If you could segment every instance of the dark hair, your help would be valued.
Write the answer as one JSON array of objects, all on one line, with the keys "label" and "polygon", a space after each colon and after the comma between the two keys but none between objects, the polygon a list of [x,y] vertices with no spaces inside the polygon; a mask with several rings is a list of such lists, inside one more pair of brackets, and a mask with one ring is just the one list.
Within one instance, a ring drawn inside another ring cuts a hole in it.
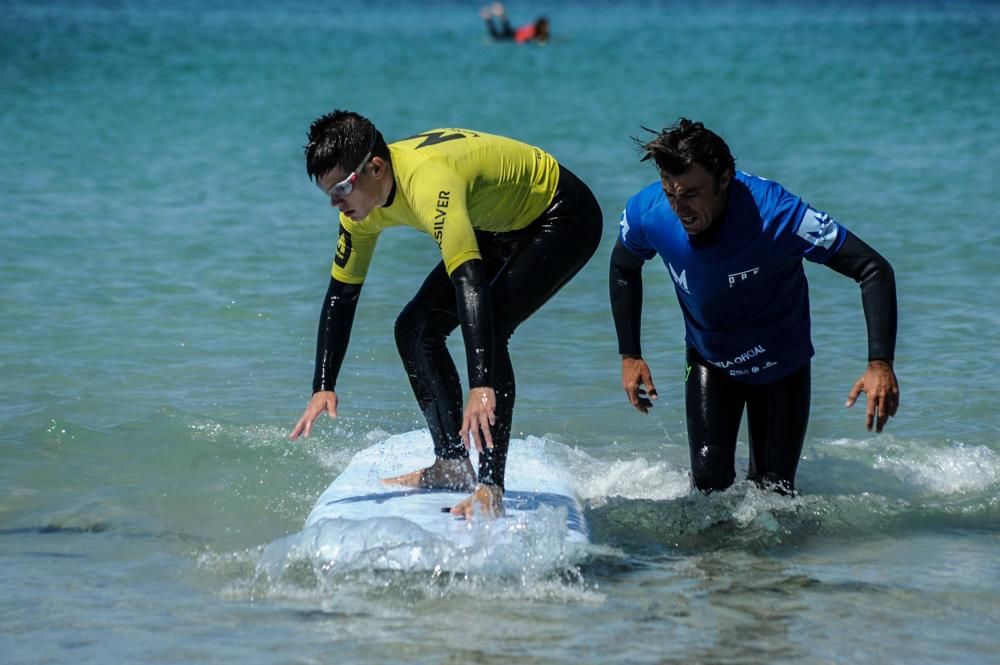
[{"label": "dark hair", "polygon": [[722,138],[707,128],[700,122],[695,122],[681,117],[674,125],[659,132],[645,127],[641,129],[656,134],[655,138],[647,142],[634,138],[645,153],[641,161],[654,160],[660,173],[674,176],[684,174],[696,163],[700,164],[718,180],[727,170],[735,172],[735,161],[728,146]]},{"label": "dark hair", "polygon": [[308,134],[308,144],[304,147],[307,172],[311,180],[318,180],[331,171],[339,167],[346,171],[355,169],[371,148],[372,156],[378,156],[388,160],[389,154],[387,146],[381,134],[368,119],[354,112],[336,110],[318,118],[311,123]]}]

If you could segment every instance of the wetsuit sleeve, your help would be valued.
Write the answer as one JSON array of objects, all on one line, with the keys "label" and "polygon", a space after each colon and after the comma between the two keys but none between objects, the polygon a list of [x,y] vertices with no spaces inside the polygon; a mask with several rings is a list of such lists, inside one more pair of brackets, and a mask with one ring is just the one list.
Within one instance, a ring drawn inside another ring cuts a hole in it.
[{"label": "wetsuit sleeve", "polygon": [[897,305],[894,272],[888,261],[877,252],[850,232],[846,232],[846,236],[839,250],[826,264],[832,269],[855,280],[860,285],[867,328],[869,360],[893,360],[897,333]]},{"label": "wetsuit sleeve", "polygon": [[317,343],[313,387],[313,392],[335,390],[336,380],[347,349],[361,287],[361,284],[350,284],[331,278],[322,307],[317,336]]},{"label": "wetsuit sleeve", "polygon": [[624,246],[620,237],[612,252],[610,264],[609,287],[611,307],[618,340],[619,354],[628,357],[641,357],[640,330],[643,293],[641,271],[644,260],[634,254]]},{"label": "wetsuit sleeve", "polygon": [[489,287],[489,281],[483,260],[476,259],[467,261],[456,267],[450,276],[455,287],[458,310],[466,353],[469,382],[469,387],[493,387],[493,365],[494,331],[492,304]]}]

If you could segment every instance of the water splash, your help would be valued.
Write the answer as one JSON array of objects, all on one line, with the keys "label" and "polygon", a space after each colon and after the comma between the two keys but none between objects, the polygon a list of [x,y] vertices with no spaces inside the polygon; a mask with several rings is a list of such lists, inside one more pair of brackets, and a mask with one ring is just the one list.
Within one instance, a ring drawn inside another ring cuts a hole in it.
[{"label": "water splash", "polygon": [[995,452],[985,446],[968,446],[956,441],[947,448],[939,448],[908,450],[901,445],[890,445],[884,453],[876,456],[874,463],[875,468],[888,471],[904,482],[909,483],[935,494],[956,494],[983,491],[1000,483],[1000,460]]}]

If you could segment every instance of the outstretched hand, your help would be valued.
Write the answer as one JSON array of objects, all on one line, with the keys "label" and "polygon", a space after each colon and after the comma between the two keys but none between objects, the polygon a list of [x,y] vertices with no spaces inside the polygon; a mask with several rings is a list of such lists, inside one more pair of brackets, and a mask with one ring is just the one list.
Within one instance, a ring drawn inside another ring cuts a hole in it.
[{"label": "outstretched hand", "polygon": [[622,384],[630,404],[642,413],[647,413],[652,406],[652,400],[658,400],[658,393],[652,381],[650,369],[645,361],[641,358],[622,357]]},{"label": "outstretched hand", "polygon": [[895,416],[899,405],[900,393],[897,380],[891,362],[880,360],[874,360],[869,362],[867,369],[854,385],[850,392],[845,407],[852,407],[861,393],[865,393],[867,402],[866,415],[866,430],[871,431],[874,423],[876,432],[881,432],[889,418]]},{"label": "outstretched hand", "polygon": [[317,391],[312,397],[304,412],[289,435],[289,439],[294,441],[301,435],[309,436],[313,425],[316,419],[325,412],[332,418],[336,418],[338,398],[334,391]]},{"label": "outstretched hand", "polygon": [[462,427],[459,433],[466,449],[470,448],[470,434],[479,453],[484,452],[484,441],[487,448],[493,449],[493,442],[490,427],[495,424],[496,396],[494,389],[489,387],[479,387],[470,389],[468,398],[464,413]]}]

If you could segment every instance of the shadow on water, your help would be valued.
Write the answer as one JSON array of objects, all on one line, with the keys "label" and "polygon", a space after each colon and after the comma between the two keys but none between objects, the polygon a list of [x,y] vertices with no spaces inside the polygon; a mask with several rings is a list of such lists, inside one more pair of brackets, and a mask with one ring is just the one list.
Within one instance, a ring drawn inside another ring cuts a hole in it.
[{"label": "shadow on water", "polygon": [[851,484],[846,494],[803,494],[787,497],[764,491],[742,481],[726,492],[706,496],[695,493],[671,500],[632,499],[612,497],[587,506],[586,515],[591,527],[593,542],[621,550],[628,562],[603,562],[600,566],[635,568],[664,558],[737,551],[753,554],[788,552],[830,541],[840,542],[879,539],[886,536],[957,528],[995,532],[1000,516],[1000,504],[990,487],[980,491],[945,494],[920,492],[915,488],[881,480],[873,485]]},{"label": "shadow on water", "polygon": [[97,524],[73,527],[54,525],[50,525],[27,527],[10,528],[0,529],[0,537],[6,536],[27,535],[63,535],[96,534],[105,533],[113,529],[108,524]]},{"label": "shadow on water", "polygon": [[884,470],[872,467],[870,462],[815,453],[812,458],[801,463],[796,478],[796,488],[807,495],[826,494],[849,495],[859,495],[874,491],[881,496],[894,498],[911,499],[920,494],[920,489],[904,482],[899,478]]},{"label": "shadow on water", "polygon": [[[192,537],[176,533],[144,531],[100,522],[79,525],[63,525],[51,523],[42,525],[0,528],[0,543],[6,543],[10,546],[3,548],[6,554],[35,559],[86,559],[95,556],[95,552],[107,552],[107,548],[122,548],[121,539],[152,543],[175,542],[189,548],[196,541]],[[89,541],[92,545],[82,546],[80,539],[89,538],[97,539]]]},{"label": "shadow on water", "polygon": [[96,523],[73,526],[54,524],[5,528],[0,528],[0,537],[47,536],[55,537],[64,536],[74,537],[94,535],[120,537],[132,540],[143,540],[162,541],[166,540],[177,541],[190,545],[203,543],[198,539],[185,534],[170,532],[154,532],[113,525],[107,523],[97,522]]},{"label": "shadow on water", "polygon": [[616,497],[608,499],[603,505],[589,509],[588,514],[594,541],[624,550],[627,554],[643,558],[715,551],[734,548],[756,551],[779,546],[792,529],[800,530],[819,527],[800,517],[793,526],[789,514],[781,514],[776,510],[748,504],[745,496],[730,494],[710,496],[693,495],[672,500],[627,499]]}]

